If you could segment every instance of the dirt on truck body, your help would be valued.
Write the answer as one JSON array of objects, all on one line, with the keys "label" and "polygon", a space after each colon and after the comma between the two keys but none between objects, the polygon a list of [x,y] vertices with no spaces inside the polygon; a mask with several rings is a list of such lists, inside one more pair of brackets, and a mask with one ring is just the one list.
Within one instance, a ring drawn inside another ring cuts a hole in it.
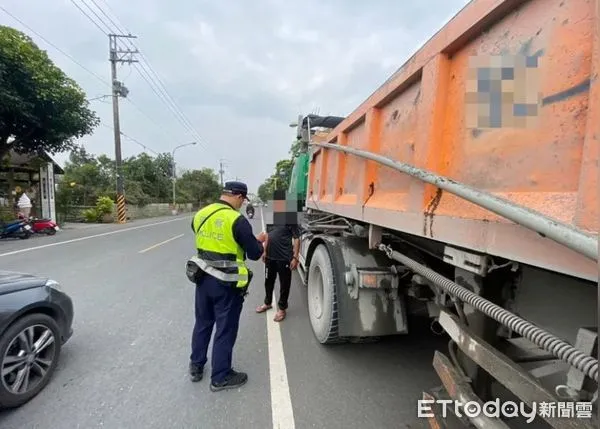
[{"label": "dirt on truck body", "polygon": [[[598,383],[598,269],[600,113],[600,0],[473,0],[451,20],[347,118],[340,118],[316,139],[309,130],[325,120],[312,114],[299,121],[298,136],[305,144],[309,162],[306,192],[306,225],[301,247],[301,271],[309,297],[309,315],[315,336],[324,344],[408,332],[414,316],[426,316],[450,338],[448,350],[437,351],[432,362],[444,386],[424,393],[424,398],[483,402],[507,397],[536,411],[538,427],[585,428],[597,427]],[[463,412],[456,422],[480,428],[526,427],[522,417],[468,417]],[[450,419],[440,419],[440,406],[433,403],[432,428],[450,424]],[[540,404],[554,403],[553,413],[540,408]]]}]

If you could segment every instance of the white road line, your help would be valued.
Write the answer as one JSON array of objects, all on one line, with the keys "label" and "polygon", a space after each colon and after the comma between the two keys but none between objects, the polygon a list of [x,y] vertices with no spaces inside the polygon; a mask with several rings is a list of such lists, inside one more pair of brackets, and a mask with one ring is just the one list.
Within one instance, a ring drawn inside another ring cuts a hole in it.
[{"label": "white road line", "polygon": [[273,429],[295,429],[295,424],[293,410],[289,388],[287,373],[281,333],[280,323],[273,321],[275,310],[271,309],[266,312],[268,343],[269,366],[272,416]]},{"label": "white road line", "polygon": [[[275,310],[271,309],[266,312],[270,380],[272,419],[273,429],[295,429],[295,423],[289,388],[285,358],[281,333],[280,323],[273,321]],[[266,233],[266,228],[263,207],[260,206],[262,231]]]},{"label": "white road line", "polygon": [[189,218],[185,217],[186,218],[180,218],[143,225],[102,233],[74,239],[37,246],[13,251],[0,254],[0,257],[8,256],[51,247],[82,241],[94,238],[117,234],[125,232],[159,225],[183,220]]},{"label": "white road line", "polygon": [[139,253],[141,254],[165,244],[182,237],[186,234],[181,234],[176,236],[156,244],[149,247],[138,252]]}]

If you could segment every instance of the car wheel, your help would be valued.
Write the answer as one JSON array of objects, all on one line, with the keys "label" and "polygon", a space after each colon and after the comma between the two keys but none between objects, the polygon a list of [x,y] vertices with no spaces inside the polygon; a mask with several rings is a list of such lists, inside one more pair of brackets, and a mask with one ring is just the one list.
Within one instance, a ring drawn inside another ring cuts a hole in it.
[{"label": "car wheel", "polygon": [[30,314],[16,321],[0,338],[0,407],[11,408],[20,406],[27,402],[39,393],[47,384],[55,370],[60,352],[61,347],[59,326],[51,317],[43,314]]}]

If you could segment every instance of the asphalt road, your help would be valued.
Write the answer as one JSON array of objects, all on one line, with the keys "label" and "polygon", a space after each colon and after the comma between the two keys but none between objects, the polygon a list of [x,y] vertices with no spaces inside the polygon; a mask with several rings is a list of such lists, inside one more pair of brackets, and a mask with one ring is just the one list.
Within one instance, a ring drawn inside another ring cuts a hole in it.
[{"label": "asphalt road", "polygon": [[[287,318],[280,327],[288,392],[271,392],[271,371],[281,371],[281,362],[275,364],[269,354],[268,323],[274,324],[271,317],[253,313],[263,298],[261,262],[252,262],[251,267],[256,274],[250,295],[246,301],[234,355],[235,368],[249,372],[249,384],[237,390],[212,393],[209,389],[209,376],[199,383],[189,382],[187,370],[193,321],[193,287],[184,275],[185,260],[194,253],[194,241],[190,226],[190,217],[154,219],[123,225],[110,225],[60,231],[56,236],[0,242],[0,268],[46,275],[59,281],[74,300],[76,312],[73,337],[63,349],[59,366],[52,381],[36,398],[21,408],[0,413],[0,429],[50,428],[55,429],[95,428],[116,429],[206,429],[273,428],[272,410],[289,394],[295,428],[405,428],[416,419],[417,402],[422,390],[440,384],[431,366],[434,347],[441,344],[422,328],[405,337],[387,339],[375,344],[360,344],[323,347],[314,339],[307,316],[305,287],[295,278]],[[256,233],[260,231],[260,220],[253,221]]]}]

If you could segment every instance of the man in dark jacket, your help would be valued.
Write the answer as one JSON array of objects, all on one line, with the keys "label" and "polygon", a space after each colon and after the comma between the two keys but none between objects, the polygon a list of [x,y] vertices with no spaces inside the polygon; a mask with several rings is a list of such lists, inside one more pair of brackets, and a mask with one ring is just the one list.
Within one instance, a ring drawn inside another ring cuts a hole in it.
[{"label": "man in dark jacket", "polygon": [[273,203],[274,226],[268,230],[268,239],[264,242],[265,252],[262,257],[265,264],[265,303],[256,309],[257,313],[262,313],[272,308],[272,303],[275,281],[279,276],[280,290],[278,309],[274,319],[278,322],[285,320],[292,278],[292,272],[298,265],[300,231],[298,226],[296,209],[286,213],[286,203],[285,196],[280,193],[276,193]]}]

